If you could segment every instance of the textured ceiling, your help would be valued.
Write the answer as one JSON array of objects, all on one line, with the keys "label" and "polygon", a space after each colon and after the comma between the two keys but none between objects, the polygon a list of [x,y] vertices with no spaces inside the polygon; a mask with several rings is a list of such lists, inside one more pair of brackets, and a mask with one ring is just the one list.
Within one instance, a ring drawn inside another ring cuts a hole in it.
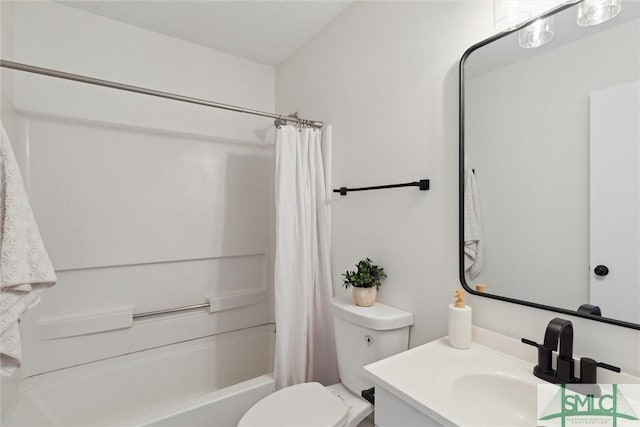
[{"label": "textured ceiling", "polygon": [[244,0],[228,1],[182,1],[136,0],[94,1],[77,0],[58,0],[59,3],[152,31],[212,48],[269,65],[276,65],[287,58],[348,6],[352,0],[314,0],[248,1]]}]

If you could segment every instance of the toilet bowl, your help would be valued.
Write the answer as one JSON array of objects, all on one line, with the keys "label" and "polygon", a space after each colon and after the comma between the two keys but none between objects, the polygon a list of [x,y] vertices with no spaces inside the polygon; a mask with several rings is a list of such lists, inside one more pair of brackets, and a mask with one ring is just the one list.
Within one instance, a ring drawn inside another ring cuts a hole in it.
[{"label": "toilet bowl", "polygon": [[373,405],[361,397],[361,391],[374,386],[363,371],[363,366],[408,349],[409,328],[413,323],[413,317],[411,313],[378,302],[370,307],[360,307],[355,305],[349,294],[332,299],[338,366],[341,383],[325,387],[315,382],[298,384],[283,388],[262,399],[247,411],[239,422],[239,427],[262,426],[298,426],[355,427],[373,412]]}]

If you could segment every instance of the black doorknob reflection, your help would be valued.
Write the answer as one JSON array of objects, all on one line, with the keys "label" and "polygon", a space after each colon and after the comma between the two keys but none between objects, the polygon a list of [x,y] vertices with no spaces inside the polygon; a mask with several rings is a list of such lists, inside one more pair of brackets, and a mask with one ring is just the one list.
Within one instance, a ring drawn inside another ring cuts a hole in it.
[{"label": "black doorknob reflection", "polygon": [[605,276],[609,274],[609,270],[607,266],[603,265],[599,265],[594,268],[594,273],[599,276]]}]

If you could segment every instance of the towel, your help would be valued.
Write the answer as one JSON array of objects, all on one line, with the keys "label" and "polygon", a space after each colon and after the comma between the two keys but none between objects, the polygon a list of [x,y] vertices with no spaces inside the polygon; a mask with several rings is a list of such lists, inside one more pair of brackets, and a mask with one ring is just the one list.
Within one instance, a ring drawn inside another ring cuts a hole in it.
[{"label": "towel", "polygon": [[0,375],[9,376],[21,363],[21,343],[18,322],[23,313],[37,304],[43,291],[56,283],[56,278],[52,264],[45,249],[26,194],[18,165],[5,129],[0,121]]},{"label": "towel", "polygon": [[482,270],[484,261],[481,240],[481,219],[477,185],[474,172],[468,168],[465,171],[464,204],[464,266],[466,271],[471,279],[475,278]]}]

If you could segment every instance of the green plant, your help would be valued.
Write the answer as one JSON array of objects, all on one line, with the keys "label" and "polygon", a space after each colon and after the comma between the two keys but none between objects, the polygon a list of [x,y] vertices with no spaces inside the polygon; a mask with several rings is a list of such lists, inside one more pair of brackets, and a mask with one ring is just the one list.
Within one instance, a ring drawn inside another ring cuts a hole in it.
[{"label": "green plant", "polygon": [[367,258],[358,262],[356,271],[351,271],[347,270],[343,275],[343,286],[348,289],[351,286],[361,288],[369,288],[375,286],[377,290],[383,280],[387,277],[383,268],[373,264],[371,259]]}]

